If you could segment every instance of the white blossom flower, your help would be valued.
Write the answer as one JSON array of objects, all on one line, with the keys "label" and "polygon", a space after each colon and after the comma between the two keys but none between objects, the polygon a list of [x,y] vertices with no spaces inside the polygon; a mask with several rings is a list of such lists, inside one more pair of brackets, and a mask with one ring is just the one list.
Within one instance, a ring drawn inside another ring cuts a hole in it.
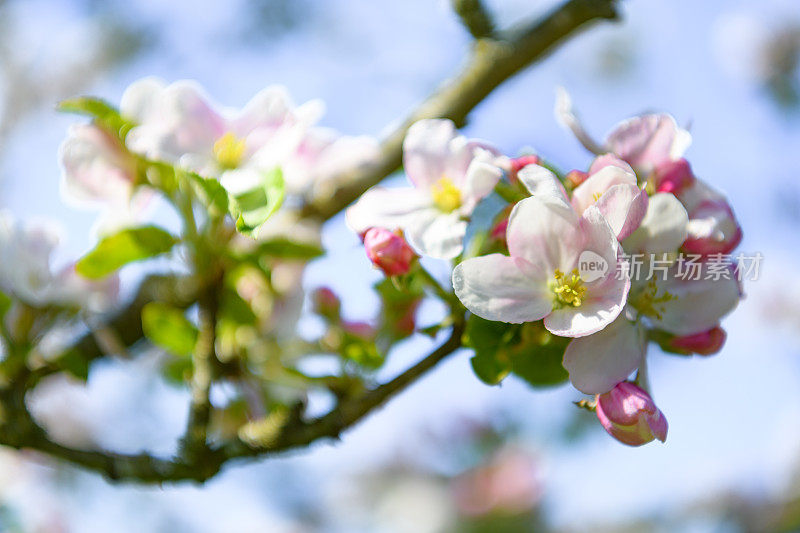
[{"label": "white blossom flower", "polygon": [[450,259],[461,253],[468,219],[480,200],[491,193],[502,174],[497,152],[481,142],[468,139],[458,134],[452,121],[440,119],[420,120],[409,129],[403,144],[403,161],[406,174],[413,187],[400,189],[374,188],[366,192],[347,212],[347,222],[351,229],[362,234],[371,227],[383,227],[389,229],[402,229],[410,244],[422,255]]}]

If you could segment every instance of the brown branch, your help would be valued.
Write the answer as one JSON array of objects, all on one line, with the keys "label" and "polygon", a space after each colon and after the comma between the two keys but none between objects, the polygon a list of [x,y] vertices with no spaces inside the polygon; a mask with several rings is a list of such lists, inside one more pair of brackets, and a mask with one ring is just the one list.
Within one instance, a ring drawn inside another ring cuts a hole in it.
[{"label": "brown branch", "polygon": [[616,0],[570,0],[539,20],[501,33],[494,39],[481,39],[475,42],[467,63],[456,77],[448,81],[413,112],[382,141],[378,159],[336,176],[327,187],[318,187],[308,199],[303,212],[305,216],[327,220],[342,210],[365,191],[399,168],[401,164],[402,142],[409,127],[418,120],[429,118],[448,118],[459,124],[463,124],[468,114],[498,86],[524,68],[544,57],[569,36],[591,22],[604,19],[617,20]]}]

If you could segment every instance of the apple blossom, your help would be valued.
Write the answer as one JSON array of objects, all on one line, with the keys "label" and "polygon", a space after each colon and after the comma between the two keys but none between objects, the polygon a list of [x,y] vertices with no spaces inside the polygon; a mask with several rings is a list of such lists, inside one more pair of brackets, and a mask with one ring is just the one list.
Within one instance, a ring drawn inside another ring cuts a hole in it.
[{"label": "apple blossom", "polygon": [[395,232],[382,228],[370,228],[364,236],[364,247],[371,262],[388,276],[407,274],[416,256],[415,252],[408,246],[400,231]]},{"label": "apple blossom", "polygon": [[622,443],[632,446],[639,446],[657,439],[664,443],[667,437],[668,425],[666,419],[647,392],[633,383],[621,382],[611,390],[597,397],[596,408],[596,413],[602,425],[609,434]]},{"label": "apple blossom", "polygon": [[360,234],[371,227],[378,226],[393,229],[402,229],[409,242],[420,254],[445,259],[454,258],[462,252],[468,218],[480,200],[491,193],[502,174],[496,151],[481,142],[468,139],[458,134],[452,121],[440,119],[417,121],[408,131],[403,144],[403,161],[406,174],[413,187],[401,189],[371,188],[347,212],[347,222],[351,229]]},{"label": "apple blossom", "polygon": [[341,137],[336,132],[313,126],[323,112],[322,102],[314,100],[295,107],[284,87],[270,86],[257,94],[239,112],[217,108],[197,84],[183,80],[161,88],[156,106],[157,112],[151,114],[128,134],[127,143],[131,149],[152,159],[166,161],[208,177],[217,177],[228,190],[243,191],[259,182],[259,174],[277,167],[282,168],[288,191],[296,193],[303,191],[315,181],[327,178],[331,173],[374,157],[377,152],[377,143],[369,137]]},{"label": "apple blossom", "polygon": [[[494,254],[468,259],[455,267],[452,278],[456,295],[472,313],[489,320],[517,323],[544,320],[544,325],[552,334],[570,337],[582,337],[599,331],[612,322],[622,310],[630,285],[625,269],[618,277],[620,247],[615,235],[596,206],[589,206],[580,217],[562,197],[541,192],[516,204],[509,218],[507,239],[510,256]],[[594,280],[584,280],[578,270],[580,255],[588,252],[606,264],[606,271]]]}]

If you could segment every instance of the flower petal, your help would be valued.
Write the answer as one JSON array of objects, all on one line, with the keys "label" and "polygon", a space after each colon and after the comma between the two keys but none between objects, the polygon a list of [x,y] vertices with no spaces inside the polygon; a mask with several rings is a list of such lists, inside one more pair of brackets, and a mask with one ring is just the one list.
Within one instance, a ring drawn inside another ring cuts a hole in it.
[{"label": "flower petal", "polygon": [[429,198],[416,189],[407,187],[401,188],[395,188],[373,187],[361,196],[359,200],[346,210],[346,223],[355,233],[362,234],[372,227],[381,227],[392,230],[406,227],[416,213],[431,206]]},{"label": "flower petal", "polygon": [[707,279],[695,280],[684,280],[673,277],[664,282],[663,289],[673,296],[673,299],[658,306],[661,317],[651,317],[654,326],[658,328],[677,335],[687,335],[705,331],[717,325],[721,319],[735,308],[740,298],[739,286],[731,271],[731,279],[725,279],[711,280]]},{"label": "flower petal", "polygon": [[532,196],[517,203],[510,214],[507,232],[507,241],[511,257],[520,257],[551,274],[557,269],[571,268],[575,265],[582,250],[583,240],[578,227],[578,217],[569,206],[556,203],[547,203],[537,196]]},{"label": "flower petal", "polygon": [[552,298],[547,288],[545,275],[523,260],[498,254],[491,254],[486,256],[469,259],[456,266],[452,277],[455,293],[464,305],[474,314],[484,319],[513,323],[520,323],[540,320],[552,310]]},{"label": "flower petal", "polygon": [[638,368],[645,354],[646,343],[641,329],[627,320],[624,316],[620,316],[617,320],[596,334],[571,341],[564,354],[563,366],[569,372],[570,380],[577,389],[587,394],[600,394],[608,391]]},{"label": "flower petal", "polygon": [[[451,142],[459,136],[452,121],[444,119],[429,119],[416,122],[409,128],[403,143],[403,166],[410,181],[418,188],[427,190],[447,173],[449,160],[452,150]],[[462,141],[462,147],[466,152],[467,146]]]},{"label": "flower petal", "polygon": [[635,185],[618,184],[611,187],[597,201],[596,206],[606,219],[619,240],[623,240],[634,232],[640,225],[647,211],[648,201],[647,193],[640,189]]},{"label": "flower petal", "polygon": [[451,259],[459,255],[463,249],[463,241],[466,234],[467,222],[461,219],[458,212],[446,214],[435,208],[429,208],[418,211],[407,222],[404,228],[408,242],[412,245],[420,255],[428,256],[441,259]]},{"label": "flower petal", "polygon": [[606,143],[607,148],[635,168],[646,173],[650,172],[659,164],[680,157],[691,142],[689,133],[679,127],[672,116],[665,114],[650,114],[631,118],[617,125],[607,138]]},{"label": "flower petal", "polygon": [[599,198],[612,186],[620,184],[631,185],[636,186],[637,182],[635,175],[617,166],[611,165],[602,168],[595,173],[590,175],[586,180],[573,191],[571,203],[577,213],[582,214],[590,205],[594,205]]},{"label": "flower petal", "polygon": [[152,114],[157,111],[158,99],[165,86],[164,82],[158,78],[154,77],[147,77],[142,79],[138,80],[127,87],[122,96],[120,104],[120,112],[123,116],[136,122],[141,123],[153,116]]},{"label": "flower petal", "polygon": [[471,214],[478,202],[482,199],[490,194],[502,176],[502,171],[500,167],[495,164],[496,156],[487,150],[480,148],[475,148],[475,156],[470,163],[464,178],[464,186],[462,192],[462,200],[463,204],[461,210],[462,215],[467,215]]},{"label": "flower petal", "polygon": [[647,211],[638,229],[631,234],[623,243],[625,250],[631,253],[657,254],[677,251],[687,236],[688,215],[681,202],[670,193],[658,193],[649,197]]},{"label": "flower petal", "polygon": [[523,167],[517,174],[519,180],[532,195],[537,197],[543,201],[569,205],[567,194],[563,186],[556,176],[549,170],[542,166],[533,164]]}]

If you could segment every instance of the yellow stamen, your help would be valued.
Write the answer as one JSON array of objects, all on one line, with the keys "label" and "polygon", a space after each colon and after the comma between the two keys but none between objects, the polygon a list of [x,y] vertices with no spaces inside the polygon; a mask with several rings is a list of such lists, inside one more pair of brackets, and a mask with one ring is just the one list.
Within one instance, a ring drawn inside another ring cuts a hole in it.
[{"label": "yellow stamen", "polygon": [[577,307],[581,306],[585,297],[586,289],[577,269],[573,270],[569,278],[557,268],[554,273],[554,281],[551,282],[551,289],[554,293],[557,307],[568,306]]},{"label": "yellow stamen", "polygon": [[238,167],[244,155],[246,147],[246,143],[245,139],[239,139],[233,132],[228,132],[223,135],[214,143],[213,150],[214,155],[219,165],[225,169],[234,169]]},{"label": "yellow stamen", "polygon": [[664,291],[660,294],[655,280],[650,280],[644,288],[630,298],[631,304],[642,314],[654,317],[660,320],[663,316],[662,314],[665,310],[664,303],[674,300],[676,297],[667,291]]},{"label": "yellow stamen", "polygon": [[458,209],[461,205],[461,192],[454,184],[452,180],[446,177],[442,177],[432,186],[431,191],[434,203],[442,212],[449,213]]},{"label": "yellow stamen", "polygon": [[601,192],[597,192],[593,194],[592,199],[593,197],[593,202],[597,202],[601,197],[603,193]]}]

